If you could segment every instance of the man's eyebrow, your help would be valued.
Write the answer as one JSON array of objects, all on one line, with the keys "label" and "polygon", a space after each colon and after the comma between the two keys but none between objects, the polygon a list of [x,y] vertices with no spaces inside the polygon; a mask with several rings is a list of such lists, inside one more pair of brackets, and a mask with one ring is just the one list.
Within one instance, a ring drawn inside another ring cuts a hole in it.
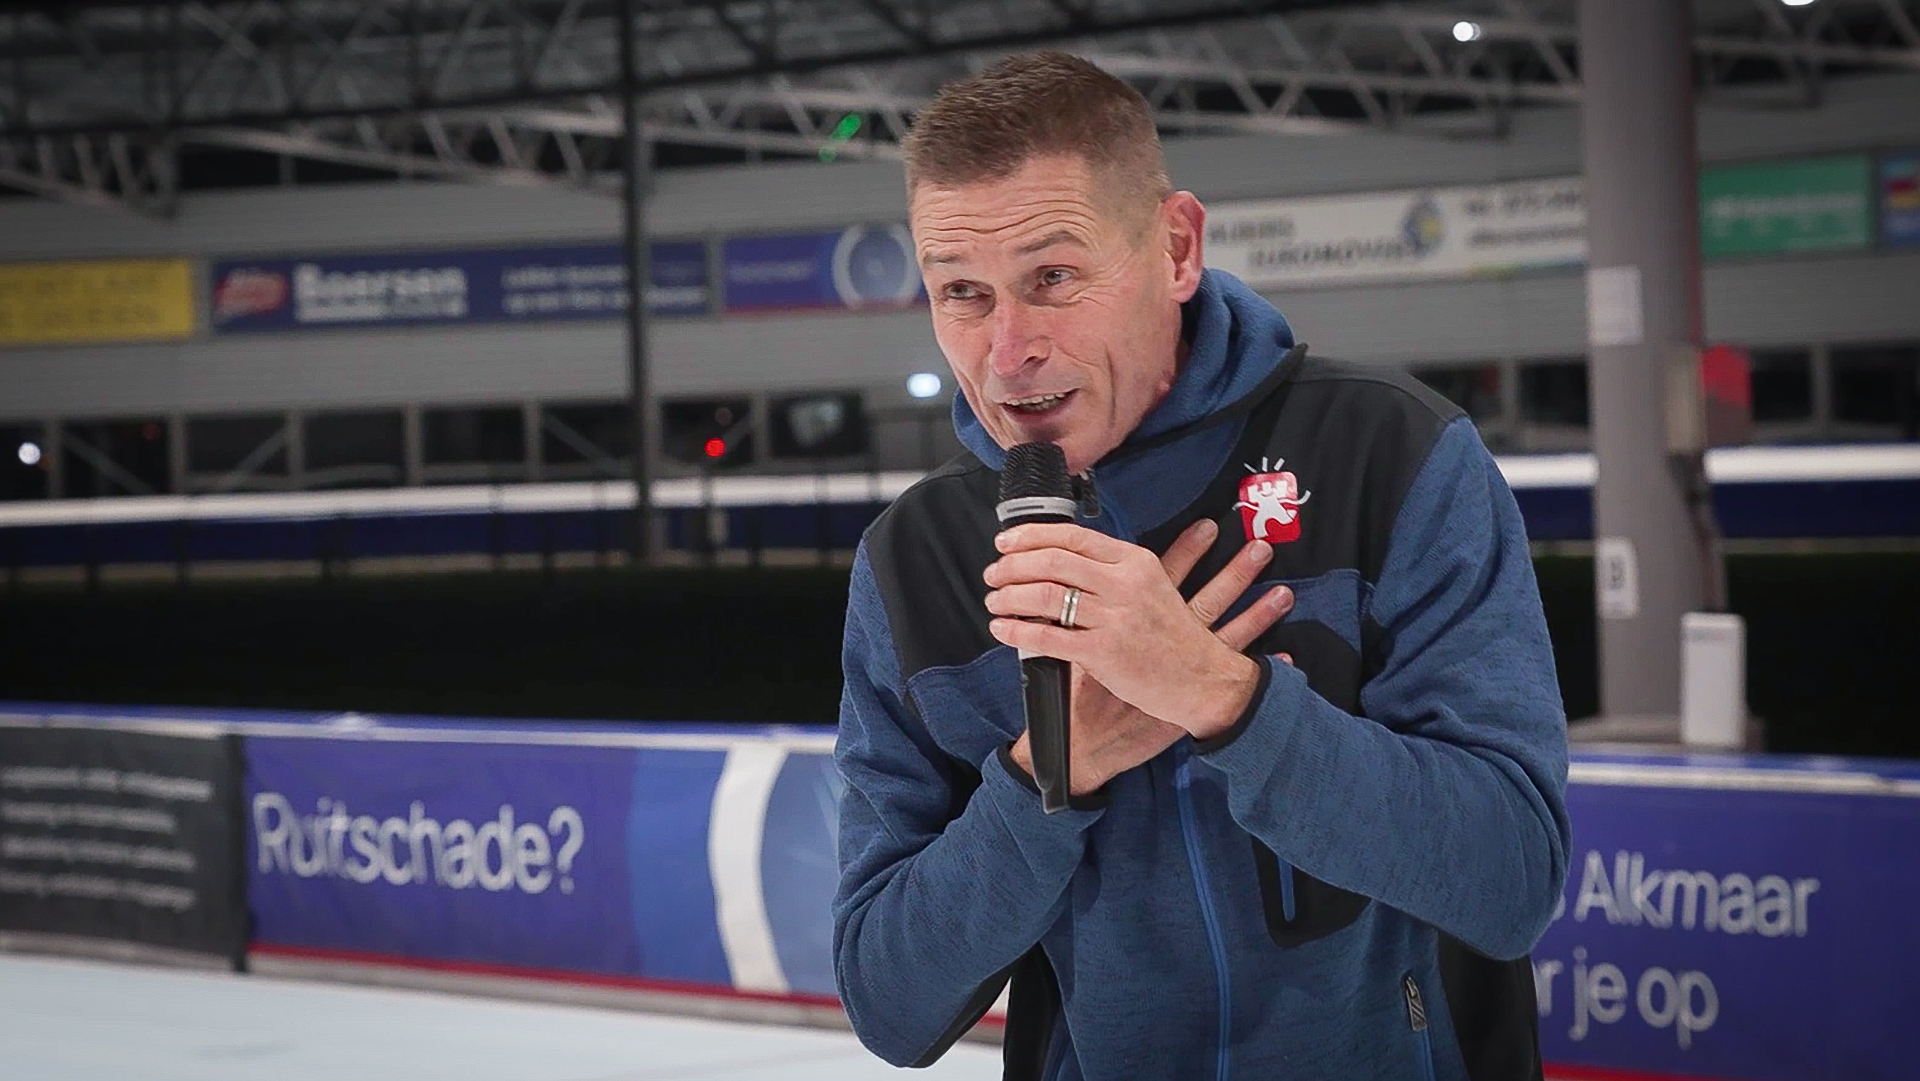
[{"label": "man's eyebrow", "polygon": [[1059,229],[1015,249],[1017,254],[1031,254],[1062,243],[1081,244],[1081,239],[1069,230]]},{"label": "man's eyebrow", "polygon": [[[1080,237],[1067,229],[1059,229],[1024,244],[1015,249],[1015,254],[1023,255],[1030,254],[1061,244],[1084,244]],[[958,263],[963,261],[962,254],[949,250],[933,249],[922,255],[919,262],[924,266]]]}]

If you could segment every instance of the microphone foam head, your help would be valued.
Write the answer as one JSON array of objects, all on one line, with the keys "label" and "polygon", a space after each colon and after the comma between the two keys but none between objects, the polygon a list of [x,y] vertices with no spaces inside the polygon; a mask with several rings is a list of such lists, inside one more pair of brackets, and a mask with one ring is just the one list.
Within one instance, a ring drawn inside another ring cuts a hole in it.
[{"label": "microphone foam head", "polygon": [[1072,498],[1073,491],[1067,472],[1064,452],[1057,444],[1046,442],[1030,442],[1013,447],[1006,453],[1006,460],[1000,474],[999,501],[1033,496]]}]

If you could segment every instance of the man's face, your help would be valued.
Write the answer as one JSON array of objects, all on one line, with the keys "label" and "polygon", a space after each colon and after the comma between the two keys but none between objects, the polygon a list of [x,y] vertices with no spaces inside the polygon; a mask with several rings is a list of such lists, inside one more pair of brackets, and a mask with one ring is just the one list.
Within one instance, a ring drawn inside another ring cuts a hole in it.
[{"label": "man's face", "polygon": [[1146,226],[1122,218],[1115,198],[1101,192],[1087,164],[1074,155],[1036,158],[1008,177],[955,187],[921,183],[912,194],[910,216],[917,253],[931,301],[934,334],[976,416],[1002,448],[1034,441],[1056,442],[1064,449],[1070,472],[1081,472],[1120,444],[1171,387],[1179,360],[1180,305],[1198,288],[1203,210],[1189,193],[1177,193],[1161,203]]}]

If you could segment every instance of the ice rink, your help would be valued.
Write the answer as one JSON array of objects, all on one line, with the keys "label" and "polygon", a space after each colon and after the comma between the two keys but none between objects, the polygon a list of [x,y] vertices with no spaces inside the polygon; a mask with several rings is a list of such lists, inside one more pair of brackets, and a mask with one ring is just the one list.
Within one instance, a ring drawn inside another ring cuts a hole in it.
[{"label": "ice rink", "polygon": [[[9,1081],[536,1081],[721,1081],[861,1079],[906,1075],[875,1058],[846,1033],[655,1016],[609,1009],[575,1008],[421,992],[67,960],[0,955],[0,1078]],[[941,1081],[985,1081],[1001,1075],[998,1048],[963,1042],[931,1068],[911,1075]]]}]

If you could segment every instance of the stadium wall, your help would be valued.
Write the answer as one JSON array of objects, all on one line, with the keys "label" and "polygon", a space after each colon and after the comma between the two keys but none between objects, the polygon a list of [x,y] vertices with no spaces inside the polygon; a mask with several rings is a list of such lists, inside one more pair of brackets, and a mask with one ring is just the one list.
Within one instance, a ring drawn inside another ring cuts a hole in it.
[{"label": "stadium wall", "polygon": [[[22,349],[0,352],[0,416],[29,417],[320,408],[330,406],[617,397],[626,385],[622,330],[616,321],[199,337],[177,343]],[[619,236],[618,204],[606,195],[567,189],[393,183],[188,194],[175,218],[163,221],[27,199],[0,202],[0,261],[157,255],[196,257],[502,246],[535,242],[604,241]],[[1213,201],[1573,175],[1579,171],[1577,114],[1570,110],[1519,111],[1503,140],[1454,140],[1390,134],[1182,139],[1168,142],[1175,180]],[[1274,296],[1304,337],[1323,353],[1387,363],[1577,356],[1584,350],[1584,293],[1580,274],[1562,269],[1501,279],[1291,290]],[[880,407],[904,402],[903,377],[940,364],[922,311],[658,319],[652,325],[655,392],[668,396],[740,388],[760,390],[862,389]],[[1920,253],[1820,256],[1718,264],[1706,269],[1707,335],[1752,346],[1920,338],[1920,310],[1911,303]],[[649,218],[658,235],[691,237],[900,220],[905,214],[897,164],[883,163],[807,163],[670,171],[658,175]],[[1920,145],[1920,115],[1900,105],[1920,92],[1920,77],[1836,81],[1820,107],[1797,112],[1702,108],[1700,133],[1703,161],[1739,160]]]}]

